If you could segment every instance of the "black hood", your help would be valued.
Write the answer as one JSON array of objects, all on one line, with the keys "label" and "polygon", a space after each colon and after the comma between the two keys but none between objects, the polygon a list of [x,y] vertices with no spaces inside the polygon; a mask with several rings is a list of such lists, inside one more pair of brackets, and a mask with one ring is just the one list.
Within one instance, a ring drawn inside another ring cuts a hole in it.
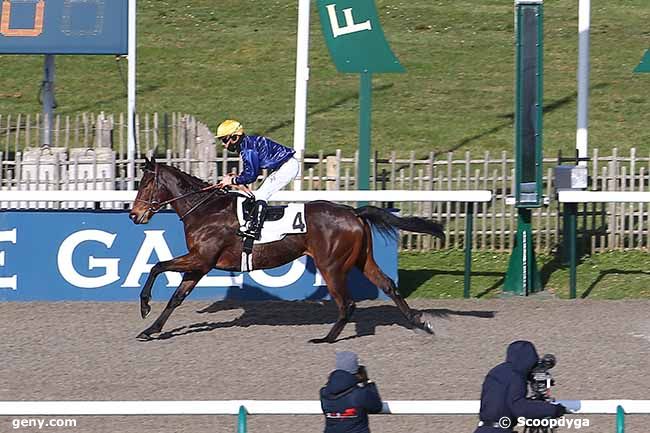
[{"label": "black hood", "polygon": [[508,346],[506,361],[512,364],[514,370],[523,375],[527,375],[530,370],[535,366],[539,359],[537,352],[533,344],[528,341],[515,341]]},{"label": "black hood", "polygon": [[327,385],[323,389],[324,396],[330,399],[335,399],[343,395],[345,391],[353,387],[355,387],[358,381],[356,376],[344,370],[335,370],[330,374]]}]

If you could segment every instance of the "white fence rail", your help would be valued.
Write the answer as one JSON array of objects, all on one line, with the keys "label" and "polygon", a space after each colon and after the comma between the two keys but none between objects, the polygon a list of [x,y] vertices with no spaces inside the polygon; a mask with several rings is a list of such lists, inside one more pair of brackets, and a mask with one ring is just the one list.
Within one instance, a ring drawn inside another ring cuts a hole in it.
[{"label": "white fence rail", "polygon": [[[0,416],[26,416],[30,415],[71,416],[184,415],[237,415],[242,405],[249,415],[315,415],[322,414],[320,401],[304,400],[220,400],[208,401],[201,401],[0,401]],[[425,400],[405,401],[396,400],[384,402],[382,414],[417,415],[479,415],[480,400]],[[622,407],[626,414],[650,414],[650,400],[557,400],[577,414],[616,414],[618,405]]]},{"label": "white fence rail", "polygon": [[[281,201],[304,202],[318,200],[325,200],[341,202],[365,201],[372,202],[392,202],[403,201],[426,202],[489,202],[492,197],[492,192],[488,190],[425,191],[387,190],[357,191],[280,191],[271,197],[271,201]],[[0,203],[19,202],[82,202],[86,201],[97,202],[131,202],[136,198],[137,191],[0,191]]]},{"label": "white fence rail", "polygon": [[[582,203],[598,203],[611,205],[615,204],[636,203],[641,211],[637,216],[641,216],[644,203],[650,203],[650,192],[638,191],[596,191],[564,190],[558,192],[558,202],[564,206],[565,230],[564,248],[569,254],[569,276],[570,298],[577,298],[577,264],[578,258],[577,225],[578,213],[577,204]],[[627,209],[627,219],[625,209],[622,213],[622,219],[617,218],[615,212],[611,212],[608,222],[611,237],[620,236],[627,226],[631,225],[636,235],[636,242],[640,243],[644,236],[648,236],[648,231],[644,232],[642,225],[634,228],[635,208]],[[629,222],[626,225],[626,218]],[[611,244],[616,243],[612,240]]]}]

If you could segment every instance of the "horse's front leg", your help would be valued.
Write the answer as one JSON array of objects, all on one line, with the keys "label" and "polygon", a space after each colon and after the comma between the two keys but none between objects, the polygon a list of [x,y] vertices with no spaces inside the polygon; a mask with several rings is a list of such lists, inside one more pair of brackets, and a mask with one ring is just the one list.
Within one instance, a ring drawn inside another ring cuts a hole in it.
[{"label": "horse's front leg", "polygon": [[195,270],[191,254],[186,254],[186,255],[175,258],[171,260],[158,262],[157,264],[153,266],[143,287],[140,294],[140,311],[143,319],[147,317],[150,312],[151,308],[149,303],[151,299],[153,285],[157,276],[162,272],[171,271],[183,272]]},{"label": "horse's front leg", "polygon": [[141,340],[151,340],[151,335],[161,332],[166,322],[175,308],[177,308],[190,293],[200,280],[206,273],[202,271],[192,271],[184,274],[182,282],[173,294],[166,307],[160,315],[150,327],[140,333],[137,338]]}]

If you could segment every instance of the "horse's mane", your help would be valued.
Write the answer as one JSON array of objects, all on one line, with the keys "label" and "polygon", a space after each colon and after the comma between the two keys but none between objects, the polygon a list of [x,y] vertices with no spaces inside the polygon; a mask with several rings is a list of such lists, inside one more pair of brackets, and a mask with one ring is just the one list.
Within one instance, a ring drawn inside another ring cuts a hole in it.
[{"label": "horse's mane", "polygon": [[199,189],[205,187],[209,185],[209,183],[199,178],[181,170],[173,166],[161,163],[157,163],[162,167],[167,169],[176,177],[180,178],[183,184],[187,184],[189,189]]},{"label": "horse's mane", "polygon": [[225,193],[220,190],[212,190],[201,192],[200,190],[211,184],[176,167],[162,163],[158,163],[160,168],[168,172],[168,174],[176,179],[180,189],[179,194],[183,194],[195,192],[197,194],[190,194],[184,198],[189,204],[189,206],[200,205],[205,201],[206,195],[209,195],[208,199],[208,203],[218,202],[220,207],[225,207],[233,200],[234,195]]}]

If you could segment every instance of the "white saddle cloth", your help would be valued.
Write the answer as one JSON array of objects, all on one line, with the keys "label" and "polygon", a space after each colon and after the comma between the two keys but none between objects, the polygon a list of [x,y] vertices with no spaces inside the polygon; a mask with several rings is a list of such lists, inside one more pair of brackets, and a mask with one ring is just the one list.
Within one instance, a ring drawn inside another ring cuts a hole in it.
[{"label": "white saddle cloth", "polygon": [[[297,234],[306,233],[307,229],[304,207],[304,203],[289,203],[285,209],[283,217],[276,221],[264,221],[260,240],[255,240],[254,244],[261,244],[273,242],[283,239],[288,234]],[[243,203],[246,198],[245,197],[237,197],[237,215],[242,231],[246,222],[244,218]]]}]

